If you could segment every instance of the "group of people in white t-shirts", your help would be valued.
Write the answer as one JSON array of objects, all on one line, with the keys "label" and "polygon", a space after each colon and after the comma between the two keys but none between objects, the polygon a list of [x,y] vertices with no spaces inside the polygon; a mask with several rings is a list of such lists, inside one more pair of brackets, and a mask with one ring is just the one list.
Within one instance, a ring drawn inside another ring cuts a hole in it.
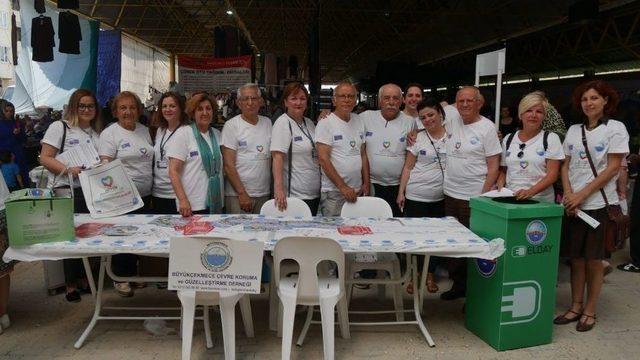
[{"label": "group of people in white t-shirts", "polygon": [[[124,91],[114,98],[111,109],[117,121],[100,133],[99,112],[95,96],[87,90],[78,90],[71,96],[64,120],[51,124],[42,141],[41,163],[51,172],[50,186],[70,186],[74,188],[77,212],[87,212],[77,179],[80,168],[68,168],[56,158],[58,154],[82,144],[93,144],[103,162],[120,159],[144,200],[145,206],[138,211],[189,216],[199,213],[259,213],[261,207],[272,195],[278,208],[286,209],[288,196],[298,198],[308,204],[314,215],[339,216],[343,204],[371,194],[389,202],[395,216],[455,216],[464,226],[469,226],[469,199],[497,187],[513,189],[518,200],[533,199],[553,202],[556,198],[553,186],[561,174],[569,237],[563,243],[563,254],[572,260],[572,308],[555,319],[558,324],[578,321],[578,331],[590,330],[595,322],[595,307],[603,279],[602,259],[608,255],[604,249],[602,231],[592,229],[574,216],[580,209],[602,223],[607,215],[600,189],[604,190],[610,205],[619,203],[615,182],[624,156],[628,151],[628,134],[623,124],[607,117],[615,110],[617,95],[609,85],[601,81],[593,81],[577,87],[573,100],[585,121],[570,127],[563,144],[557,134],[541,129],[548,101],[541,92],[528,93],[517,108],[522,127],[513,134],[505,134],[500,142],[494,123],[480,115],[481,95],[476,87],[463,87],[457,92],[455,105],[442,106],[435,98],[423,98],[421,85],[411,84],[404,91],[394,84],[383,85],[378,92],[379,110],[353,114],[358,94],[355,86],[346,82],[338,84],[333,93],[334,112],[322,115],[317,124],[304,116],[310,96],[301,83],[290,83],[284,89],[282,99],[286,112],[274,122],[257,114],[263,103],[259,87],[253,83],[240,87],[237,94],[241,114],[227,121],[221,133],[210,127],[217,104],[204,93],[196,94],[185,103],[176,93],[165,93],[160,100],[153,122],[157,125],[154,142],[148,128],[137,121],[142,109],[136,94]],[[449,300],[465,296],[465,260],[449,260],[448,269],[454,285],[440,297]],[[79,289],[86,286],[78,261],[66,261],[68,301],[79,301]],[[126,276],[135,275],[137,258],[132,255],[120,255],[113,258],[115,275]],[[427,290],[438,292],[434,266],[443,259],[435,259],[428,269]],[[132,283],[116,283],[116,290],[123,296],[133,295]],[[65,172],[71,172],[74,184],[65,183]],[[592,173],[588,158],[594,162],[597,174]],[[583,130],[588,146],[583,145]]]}]

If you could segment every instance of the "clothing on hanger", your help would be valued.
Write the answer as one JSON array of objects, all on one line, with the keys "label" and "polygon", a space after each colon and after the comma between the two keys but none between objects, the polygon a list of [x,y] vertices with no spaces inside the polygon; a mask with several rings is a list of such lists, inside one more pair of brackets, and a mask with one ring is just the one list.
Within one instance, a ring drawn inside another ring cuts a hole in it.
[{"label": "clothing on hanger", "polygon": [[81,30],[78,16],[70,12],[59,12],[58,32],[59,44],[58,52],[62,53],[73,54],[80,54],[80,42],[82,38]]},{"label": "clothing on hanger", "polygon": [[48,62],[53,61],[53,48],[55,44],[54,36],[55,34],[51,18],[46,16],[41,15],[32,19],[31,44],[33,50],[32,59],[33,61],[42,62]]}]

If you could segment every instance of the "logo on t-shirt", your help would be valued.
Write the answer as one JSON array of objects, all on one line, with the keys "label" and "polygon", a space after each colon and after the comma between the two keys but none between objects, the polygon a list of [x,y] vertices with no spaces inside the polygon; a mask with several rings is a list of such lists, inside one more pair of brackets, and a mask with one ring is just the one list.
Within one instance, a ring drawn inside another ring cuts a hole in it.
[{"label": "logo on t-shirt", "polygon": [[536,154],[542,157],[543,155],[544,157],[545,152],[543,148],[541,147],[540,147],[536,149]]},{"label": "logo on t-shirt", "polygon": [[385,149],[389,148],[390,144],[390,141],[385,140],[382,144]]},{"label": "logo on t-shirt", "polygon": [[595,145],[595,149],[597,152],[601,152],[604,151],[605,147],[605,144],[601,142]]},{"label": "logo on t-shirt", "polygon": [[68,140],[69,145],[75,145],[80,143],[79,139],[69,139],[69,142]]},{"label": "logo on t-shirt", "polygon": [[131,146],[131,144],[127,142],[128,143],[125,143],[121,145],[121,149],[130,148]]},{"label": "logo on t-shirt", "polygon": [[529,163],[528,161],[520,161],[520,163],[519,163],[521,168],[524,169],[526,169],[528,167]]},{"label": "logo on t-shirt", "polygon": [[365,137],[371,137],[373,134],[373,132],[369,131],[367,131],[365,135],[367,136]]},{"label": "logo on t-shirt", "polygon": [[294,142],[297,142],[302,141],[302,137],[300,136],[296,136],[293,138]]},{"label": "logo on t-shirt", "polygon": [[342,135],[334,135],[334,141],[342,140],[343,136],[342,138]]},{"label": "logo on t-shirt", "polygon": [[425,154],[426,156],[426,150],[421,150],[420,149],[419,154],[424,156]]},{"label": "logo on t-shirt", "polygon": [[455,146],[455,149],[460,149],[461,146],[461,142],[456,142],[454,146]]},{"label": "logo on t-shirt", "polygon": [[355,140],[351,140],[350,143],[349,143],[352,148],[355,148],[356,144],[356,141]]},{"label": "logo on t-shirt", "polygon": [[245,141],[240,141],[242,140],[238,141],[238,146],[241,147],[245,147],[247,146],[247,142]]},{"label": "logo on t-shirt", "polygon": [[580,150],[578,154],[579,154],[580,159],[583,160],[587,158],[586,153],[584,150]]},{"label": "logo on t-shirt", "polygon": [[192,151],[189,153],[189,157],[195,157],[199,155],[198,151]]},{"label": "logo on t-shirt", "polygon": [[258,152],[262,152],[264,149],[263,145],[258,145],[257,144],[256,149]]},{"label": "logo on t-shirt", "polygon": [[479,142],[479,138],[475,136],[473,136],[472,138],[471,136],[470,143],[473,145],[477,144]]},{"label": "logo on t-shirt", "polygon": [[399,142],[405,142],[405,137],[401,137],[399,140]]}]

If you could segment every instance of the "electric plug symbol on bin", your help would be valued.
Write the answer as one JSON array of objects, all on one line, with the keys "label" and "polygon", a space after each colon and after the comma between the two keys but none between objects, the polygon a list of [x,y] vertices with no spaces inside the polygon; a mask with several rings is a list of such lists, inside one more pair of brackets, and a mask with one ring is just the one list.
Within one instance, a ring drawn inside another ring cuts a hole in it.
[{"label": "electric plug symbol on bin", "polygon": [[541,294],[541,287],[539,283],[530,279],[529,281],[510,282],[504,283],[503,294],[512,294],[502,296],[501,312],[502,312],[501,320],[501,325],[523,323],[533,321],[538,315],[540,310]]}]

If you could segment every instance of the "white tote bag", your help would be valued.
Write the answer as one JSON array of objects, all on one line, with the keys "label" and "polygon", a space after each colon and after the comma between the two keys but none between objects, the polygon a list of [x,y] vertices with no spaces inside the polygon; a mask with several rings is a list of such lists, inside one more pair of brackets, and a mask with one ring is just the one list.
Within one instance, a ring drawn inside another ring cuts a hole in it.
[{"label": "white tote bag", "polygon": [[135,185],[126,173],[124,167],[119,159],[115,159],[114,161],[83,171],[79,175],[79,179],[87,206],[92,218],[101,218],[122,215],[140,208],[144,205],[142,200]]}]

